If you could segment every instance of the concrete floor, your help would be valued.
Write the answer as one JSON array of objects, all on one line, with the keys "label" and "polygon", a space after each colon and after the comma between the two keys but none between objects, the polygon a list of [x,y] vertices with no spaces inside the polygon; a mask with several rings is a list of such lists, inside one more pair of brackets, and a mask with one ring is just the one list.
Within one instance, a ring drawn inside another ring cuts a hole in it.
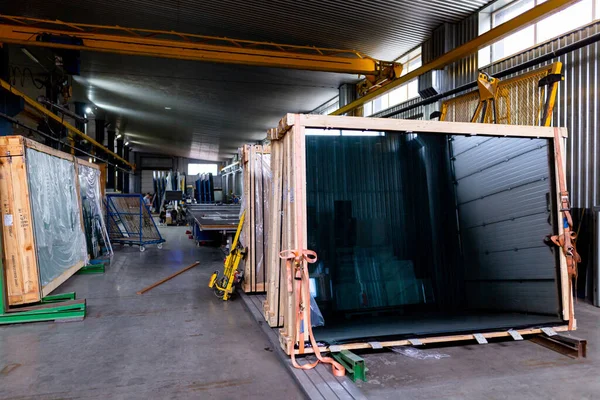
[{"label": "concrete floor", "polygon": [[428,353],[441,353],[451,356],[446,358],[421,360],[388,351],[362,355],[369,369],[369,382],[356,382],[367,398],[378,399],[583,399],[598,399],[600,395],[600,319],[600,309],[580,302],[575,309],[579,328],[573,335],[588,340],[588,358],[574,360],[528,341],[492,343],[485,345],[456,346],[428,349]]},{"label": "concrete floor", "polygon": [[[222,268],[223,254],[220,250],[206,247],[198,248],[185,236],[185,227],[163,227],[162,231],[167,240],[162,251],[151,245],[143,254],[135,247],[117,248],[112,264],[104,275],[79,275],[73,277],[58,289],[55,293],[76,291],[78,298],[87,298],[88,316],[84,321],[67,323],[38,323],[0,327],[0,399],[219,399],[262,398],[279,399],[303,399],[303,395],[272,350],[266,337],[240,301],[223,302],[206,286],[212,271]],[[199,266],[143,295],[135,295],[137,291],[190,264],[196,260],[202,262]]]}]

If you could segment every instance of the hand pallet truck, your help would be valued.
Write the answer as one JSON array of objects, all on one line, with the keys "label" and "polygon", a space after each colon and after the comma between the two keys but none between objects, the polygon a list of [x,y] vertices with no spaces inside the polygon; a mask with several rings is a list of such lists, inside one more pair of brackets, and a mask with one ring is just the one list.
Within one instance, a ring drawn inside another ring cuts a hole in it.
[{"label": "hand pallet truck", "polygon": [[238,267],[241,260],[245,258],[247,252],[245,248],[240,247],[239,238],[245,218],[245,210],[240,219],[236,233],[231,248],[229,255],[225,258],[223,275],[219,278],[219,272],[215,271],[211,276],[208,286],[209,288],[213,288],[216,296],[223,299],[224,301],[228,300],[240,285],[244,274],[238,271]]}]

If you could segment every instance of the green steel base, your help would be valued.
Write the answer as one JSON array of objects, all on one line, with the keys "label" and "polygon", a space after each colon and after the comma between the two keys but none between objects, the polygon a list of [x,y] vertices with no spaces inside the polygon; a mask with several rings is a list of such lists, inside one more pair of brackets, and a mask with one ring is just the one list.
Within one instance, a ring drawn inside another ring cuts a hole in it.
[{"label": "green steel base", "polygon": [[91,264],[83,267],[76,273],[79,274],[100,274],[105,273],[105,265],[103,264]]},{"label": "green steel base", "polygon": [[21,311],[17,308],[10,311],[0,313],[0,325],[7,324],[14,324],[34,322],[47,321],[84,320],[86,313],[86,301],[75,301],[75,293],[67,293],[48,296],[42,299],[39,304],[33,306],[23,307]]},{"label": "green steel base", "polygon": [[74,292],[69,292],[69,293],[50,295],[43,298],[41,302],[43,304],[55,303],[65,301],[75,300],[76,298],[76,293]]},{"label": "green steel base", "polygon": [[364,359],[353,353],[347,350],[342,350],[341,352],[332,354],[333,358],[334,358],[345,368],[353,382],[360,380],[367,382],[366,373],[369,369],[365,366]]}]

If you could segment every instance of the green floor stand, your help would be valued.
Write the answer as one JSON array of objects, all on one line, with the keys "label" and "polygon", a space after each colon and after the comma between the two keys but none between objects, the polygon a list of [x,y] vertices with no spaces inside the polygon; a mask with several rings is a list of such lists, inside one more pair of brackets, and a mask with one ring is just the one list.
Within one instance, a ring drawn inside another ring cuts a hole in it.
[{"label": "green floor stand", "polygon": [[80,270],[76,273],[80,275],[89,274],[101,274],[105,273],[105,266],[102,262],[101,264],[92,264],[86,265],[80,269]]},{"label": "green floor stand", "polygon": [[4,272],[2,263],[0,260],[0,325],[9,324],[15,324],[45,321],[67,321],[84,320],[86,313],[86,303],[85,299],[77,301],[75,293],[70,293],[51,295],[43,298],[41,302],[35,304],[22,307],[9,307],[7,303],[7,291],[4,282]]},{"label": "green floor stand", "polygon": [[365,365],[364,359],[351,352],[347,350],[343,350],[338,353],[333,353],[332,356],[345,368],[349,376],[354,383],[358,380],[367,381],[366,374],[368,370]]}]

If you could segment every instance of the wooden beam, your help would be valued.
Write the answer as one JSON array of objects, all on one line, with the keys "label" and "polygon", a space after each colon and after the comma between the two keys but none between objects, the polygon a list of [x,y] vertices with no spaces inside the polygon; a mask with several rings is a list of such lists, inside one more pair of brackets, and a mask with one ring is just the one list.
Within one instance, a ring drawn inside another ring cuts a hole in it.
[{"label": "wooden beam", "polygon": [[[419,338],[420,342],[425,345],[430,344],[434,344],[449,343],[463,341],[471,341],[476,340],[474,336],[474,333],[444,336],[436,336]],[[347,350],[364,350],[373,349],[371,342],[356,342],[336,346],[336,351]],[[408,340],[395,340],[391,341],[382,341],[378,342],[382,347],[409,346],[413,344]],[[482,336],[487,339],[502,338],[507,338],[512,336],[506,331],[497,331],[493,332],[481,333]],[[531,328],[529,329],[515,329],[522,336],[528,336],[532,335],[543,334],[542,328]],[[563,332],[568,331],[568,326],[561,326],[551,327],[555,332]],[[315,351],[311,348],[306,348],[304,353],[299,353],[299,350],[294,350],[295,354],[312,354]],[[289,344],[282,341],[281,343],[287,354],[291,354]],[[331,348],[323,346],[319,348],[321,352],[329,352]]]},{"label": "wooden beam", "polygon": [[192,264],[172,274],[141,290],[136,293],[139,295],[143,294],[146,292],[160,285],[181,274],[195,267],[201,263],[197,261]]},{"label": "wooden beam", "polygon": [[[554,128],[533,126],[523,126],[499,124],[489,124],[458,122],[430,121],[384,118],[371,118],[340,116],[332,116],[299,114],[299,124],[307,128],[353,130],[391,132],[434,133],[457,135],[472,135],[510,137],[549,138],[554,138]],[[567,128],[559,128],[563,137],[568,137]],[[281,121],[289,121],[291,113]]]}]

